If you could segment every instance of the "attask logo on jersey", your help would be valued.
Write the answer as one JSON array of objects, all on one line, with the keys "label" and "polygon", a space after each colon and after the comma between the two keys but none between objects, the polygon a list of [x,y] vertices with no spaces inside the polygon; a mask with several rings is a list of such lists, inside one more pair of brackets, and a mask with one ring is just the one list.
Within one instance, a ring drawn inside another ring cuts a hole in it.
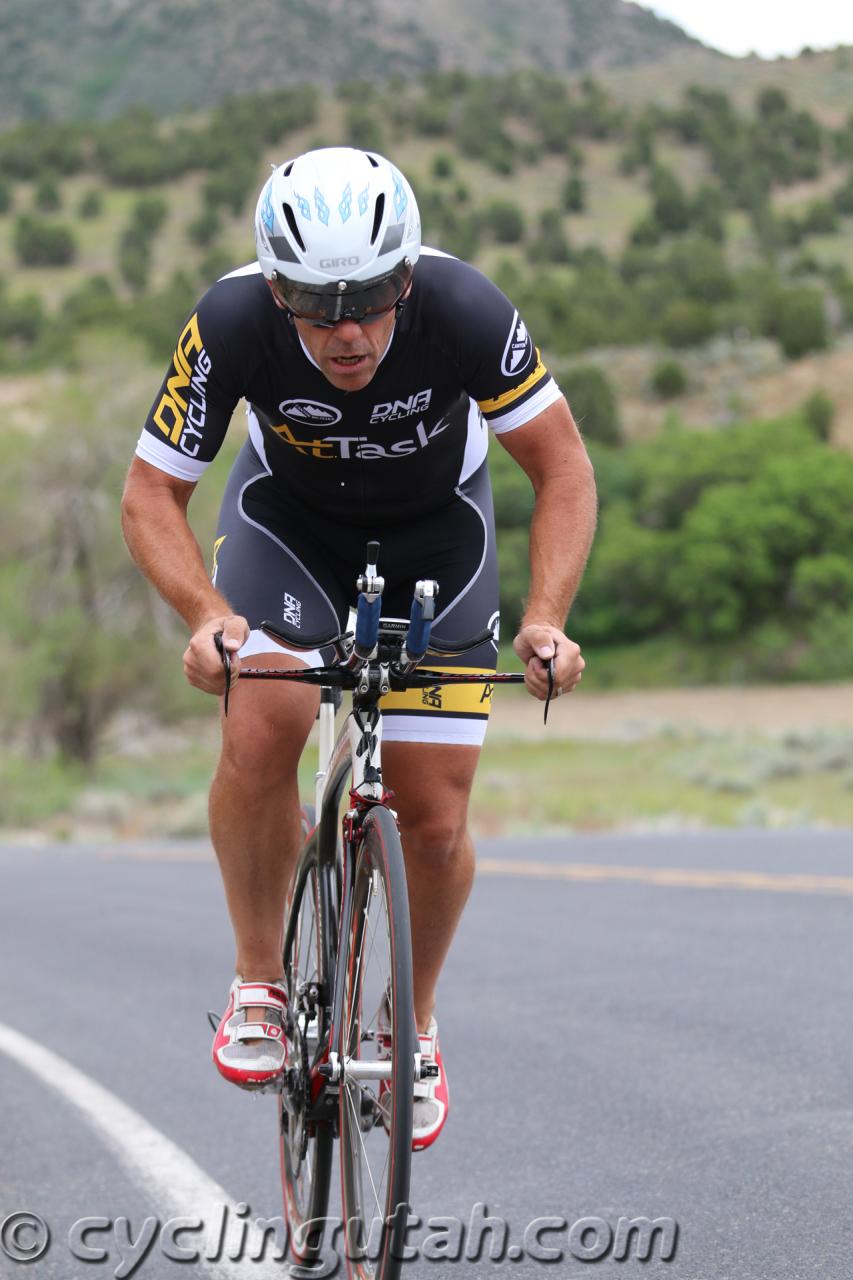
[{"label": "attask logo on jersey", "polygon": [[331,426],[336,424],[342,419],[342,412],[335,407],[323,403],[305,399],[289,399],[279,404],[279,409],[283,416],[301,424],[309,424],[319,426]]},{"label": "attask logo on jersey", "polygon": [[515,311],[503,355],[501,370],[505,376],[510,377],[523,371],[531,362],[534,352],[533,344],[525,324]]}]

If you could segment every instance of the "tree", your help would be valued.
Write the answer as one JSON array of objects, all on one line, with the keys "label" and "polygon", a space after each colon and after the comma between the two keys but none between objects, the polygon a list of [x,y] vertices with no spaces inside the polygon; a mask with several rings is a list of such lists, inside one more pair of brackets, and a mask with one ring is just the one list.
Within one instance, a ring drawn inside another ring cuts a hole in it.
[{"label": "tree", "polygon": [[586,185],[584,181],[579,175],[571,173],[563,186],[562,197],[563,207],[567,212],[574,213],[582,212],[586,206]]},{"label": "tree", "polygon": [[690,206],[684,191],[676,176],[669,170],[658,165],[653,172],[651,180],[651,191],[653,199],[653,215],[664,232],[680,232],[686,230],[690,222]]},{"label": "tree", "polygon": [[127,437],[112,428],[124,411],[125,377],[119,377],[115,394],[105,390],[102,377],[91,393],[76,383],[66,387],[60,404],[45,407],[49,419],[43,432],[19,437],[9,431],[2,441],[0,525],[0,631],[6,651],[16,648],[15,677],[0,688],[0,720],[5,738],[27,726],[34,752],[58,751],[65,759],[89,766],[95,760],[103,731],[117,709],[167,704],[173,680],[159,657],[168,636],[173,646],[179,635],[130,561],[117,530],[117,498],[127,461]]}]

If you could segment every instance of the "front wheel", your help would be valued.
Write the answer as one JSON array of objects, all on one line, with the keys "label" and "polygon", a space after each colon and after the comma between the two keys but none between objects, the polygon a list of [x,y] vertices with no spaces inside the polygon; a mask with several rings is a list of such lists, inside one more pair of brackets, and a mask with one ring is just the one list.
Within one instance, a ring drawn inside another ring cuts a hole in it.
[{"label": "front wheel", "polygon": [[327,873],[317,865],[316,844],[304,852],[298,865],[286,923],[284,947],[285,984],[288,992],[293,1053],[280,1098],[279,1112],[281,1177],[285,1212],[290,1230],[291,1248],[297,1262],[308,1265],[319,1258],[331,1176],[333,1135],[331,1122],[315,1118],[319,1082],[312,1070],[326,1043],[330,981],[327,952],[329,897],[326,887]]},{"label": "front wheel", "polygon": [[411,947],[407,886],[401,844],[393,814],[377,805],[365,816],[355,866],[351,915],[341,944],[349,948],[342,1017],[343,1072],[340,1093],[340,1151],[345,1250],[349,1275],[355,1280],[394,1280],[399,1276],[407,1222],[412,1138],[414,1067],[417,1042],[413,1006]]}]

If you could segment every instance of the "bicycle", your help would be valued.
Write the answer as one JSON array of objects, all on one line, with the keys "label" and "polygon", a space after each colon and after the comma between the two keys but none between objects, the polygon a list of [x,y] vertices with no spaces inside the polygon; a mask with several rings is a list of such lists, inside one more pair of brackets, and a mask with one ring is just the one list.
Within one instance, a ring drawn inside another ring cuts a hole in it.
[{"label": "bicycle", "polygon": [[[522,673],[437,672],[420,666],[426,655],[457,656],[493,638],[488,630],[461,644],[446,644],[431,635],[438,584],[430,579],[416,583],[409,621],[380,617],[384,582],[377,569],[379,543],[368,542],[366,571],[357,578],[358,600],[343,634],[306,637],[288,625],[261,624],[265,633],[293,650],[335,650],[333,665],[290,669],[241,669],[240,679],[292,680],[321,685],[315,808],[303,808],[304,840],[290,893],[284,935],[284,971],[289,1000],[287,1032],[294,1051],[279,1088],[281,1175],[285,1211],[296,1261],[307,1267],[319,1261],[326,1222],[335,1136],[340,1140],[341,1187],[347,1266],[351,1280],[394,1280],[399,1275],[408,1216],[414,1083],[439,1071],[433,1064],[422,1064],[414,1016],[409,909],[403,854],[392,799],[381,778],[381,697],[388,692],[453,683],[507,683],[523,681]],[[353,692],[352,706],[336,739],[334,733],[335,714],[345,689]],[[218,638],[226,676],[225,714],[229,713],[230,659]],[[348,808],[339,814],[349,779]],[[549,675],[549,702],[553,683],[553,663]]]}]

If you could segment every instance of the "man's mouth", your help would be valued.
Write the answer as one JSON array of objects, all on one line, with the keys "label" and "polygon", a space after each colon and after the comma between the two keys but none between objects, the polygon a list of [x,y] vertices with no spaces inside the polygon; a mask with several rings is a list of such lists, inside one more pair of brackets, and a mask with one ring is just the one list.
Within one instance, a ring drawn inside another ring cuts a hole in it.
[{"label": "man's mouth", "polygon": [[360,354],[358,355],[340,355],[331,357],[334,363],[348,367],[358,365],[367,358],[365,355]]}]

